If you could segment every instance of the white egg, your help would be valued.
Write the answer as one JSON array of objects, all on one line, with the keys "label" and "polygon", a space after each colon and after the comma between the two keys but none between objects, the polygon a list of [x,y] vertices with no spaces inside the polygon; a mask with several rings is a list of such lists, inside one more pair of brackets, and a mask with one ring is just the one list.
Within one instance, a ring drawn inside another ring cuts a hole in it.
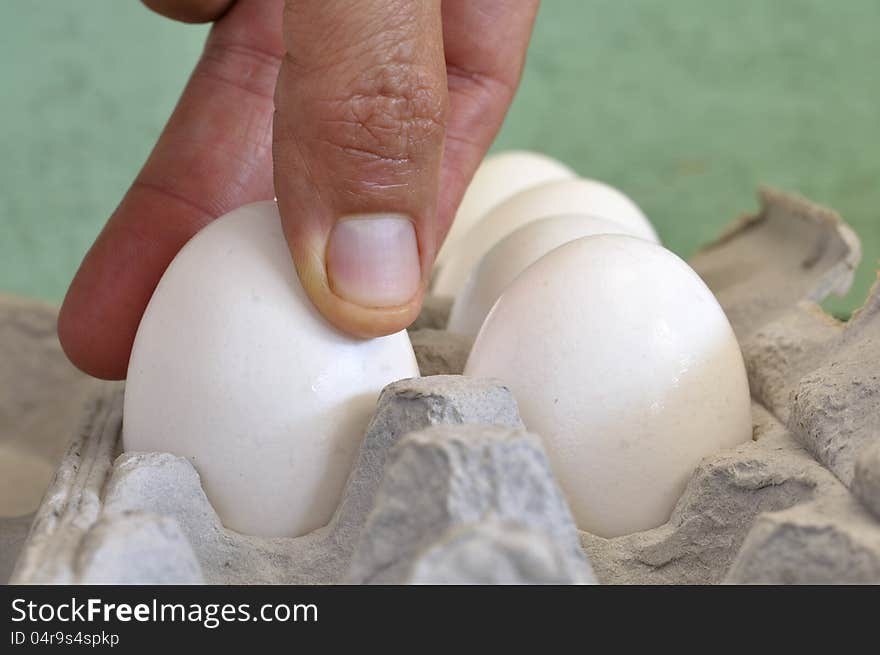
[{"label": "white egg", "polygon": [[476,335],[494,303],[521,272],[551,250],[577,238],[600,234],[632,234],[631,229],[617,223],[580,214],[573,214],[535,220],[519,228],[496,243],[472,271],[460,292],[456,296],[451,311],[447,327],[449,331],[472,337]]},{"label": "white egg", "polygon": [[635,203],[617,189],[598,181],[586,179],[572,179],[550,182],[525,190],[497,205],[478,222],[460,242],[435,275],[432,288],[433,294],[454,296],[459,292],[472,269],[494,244],[518,228],[532,221],[553,216],[567,214],[584,214],[620,224],[634,235],[659,243],[657,235],[650,223]]},{"label": "white egg", "polygon": [[455,248],[454,243],[463,236],[482,216],[496,205],[523,190],[554,180],[576,178],[576,173],[564,164],[548,156],[530,151],[513,150],[487,156],[476,171],[462,199],[454,221],[436,261],[441,264]]},{"label": "white egg", "polygon": [[140,322],[129,365],[124,401],[123,440],[126,451],[166,451],[190,458],[200,474],[204,489],[225,525],[242,533],[270,536],[299,536],[326,524],[336,507],[379,392],[389,382],[419,375],[409,337],[403,332],[372,340],[353,339],[335,330],[316,312],[300,284],[286,244],[275,202],[267,201],[242,207],[210,223],[185,246],[166,270]]},{"label": "white egg", "polygon": [[662,247],[641,239],[614,234],[580,238],[551,251],[521,274],[496,303],[476,339],[465,370],[466,375],[499,378],[511,387],[526,426],[543,438],[553,469],[571,507],[579,528],[603,537],[614,537],[663,525],[701,458],[751,439],[750,392],[740,349],[724,313],[709,289],[687,264]]}]

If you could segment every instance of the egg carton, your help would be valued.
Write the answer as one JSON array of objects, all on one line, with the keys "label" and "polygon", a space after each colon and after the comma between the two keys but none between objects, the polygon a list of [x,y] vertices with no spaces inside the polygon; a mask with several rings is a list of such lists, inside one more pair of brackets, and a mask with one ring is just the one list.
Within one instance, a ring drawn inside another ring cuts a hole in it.
[{"label": "egg carton", "polygon": [[57,309],[41,302],[0,293],[0,585],[8,580],[41,498],[67,448],[72,426],[82,414],[83,406],[93,389],[92,381],[68,362],[62,351],[56,335]]},{"label": "egg carton", "polygon": [[861,254],[857,238],[835,213],[797,197],[765,189],[760,212],[737,221],[719,240],[699,252],[691,262],[722,304],[741,343],[753,398],[754,433],[750,442],[706,458],[698,465],[669,520],[658,528],[607,540],[577,529],[538,438],[523,428],[511,393],[501,382],[459,376],[471,343],[443,330],[449,299],[431,298],[410,333],[423,377],[392,383],[382,392],[337,511],[328,526],[299,538],[263,538],[241,535],[223,527],[201,488],[198,475],[188,460],[166,453],[120,453],[123,386],[107,384],[97,393],[36,514],[11,578],[14,583],[715,583],[795,583],[880,582],[880,284],[847,324],[831,318],[816,304],[829,294],[846,292]]}]

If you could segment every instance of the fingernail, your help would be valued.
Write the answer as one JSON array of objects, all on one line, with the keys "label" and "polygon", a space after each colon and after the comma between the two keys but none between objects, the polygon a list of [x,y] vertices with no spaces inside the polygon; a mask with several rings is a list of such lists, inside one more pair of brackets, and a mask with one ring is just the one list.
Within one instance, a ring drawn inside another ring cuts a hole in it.
[{"label": "fingernail", "polygon": [[412,222],[405,216],[398,214],[362,214],[345,217],[337,222],[331,234],[327,250],[327,270],[330,283],[334,293],[344,299],[366,307],[391,307],[405,304],[415,295],[419,287],[421,276],[419,255],[416,234]]}]

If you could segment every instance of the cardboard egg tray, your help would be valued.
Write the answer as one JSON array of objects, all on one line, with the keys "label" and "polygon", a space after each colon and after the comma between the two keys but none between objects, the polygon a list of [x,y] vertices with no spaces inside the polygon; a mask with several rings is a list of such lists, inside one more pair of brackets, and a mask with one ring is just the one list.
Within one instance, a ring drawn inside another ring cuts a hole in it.
[{"label": "cardboard egg tray", "polygon": [[765,190],[760,213],[739,219],[721,238],[698,253],[690,263],[714,291],[734,327],[745,357],[753,399],[754,440],[701,460],[667,523],[654,529],[608,540],[577,530],[537,437],[523,429],[512,394],[498,381],[460,377],[469,342],[443,330],[449,299],[431,298],[410,333],[424,378],[394,382],[383,391],[336,513],[328,526],[296,539],[243,536],[221,526],[189,461],[168,453],[120,453],[123,386],[104,383],[95,389],[80,425],[34,517],[0,520],[0,533],[11,543],[29,522],[27,538],[6,548],[19,553],[10,579],[14,583],[854,583],[880,582],[880,285],[876,285],[863,308],[844,324],[826,315],[817,304],[825,295],[847,291],[860,256],[858,239],[835,213],[797,197]]}]

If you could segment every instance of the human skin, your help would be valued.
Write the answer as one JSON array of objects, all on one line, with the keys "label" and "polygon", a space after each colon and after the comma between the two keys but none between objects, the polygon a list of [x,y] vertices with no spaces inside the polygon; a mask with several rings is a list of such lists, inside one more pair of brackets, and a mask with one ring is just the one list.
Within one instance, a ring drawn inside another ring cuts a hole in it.
[{"label": "human skin", "polygon": [[187,240],[208,222],[241,205],[277,196],[285,234],[302,286],[319,311],[338,329],[359,337],[376,337],[404,329],[418,314],[435,257],[448,230],[466,186],[499,129],[518,84],[539,0],[142,0],[154,11],[179,21],[214,23],[201,57],[155,148],[83,261],[69,289],[59,316],[59,338],[70,360],[88,374],[107,379],[123,379],[139,321],[164,270]]}]

